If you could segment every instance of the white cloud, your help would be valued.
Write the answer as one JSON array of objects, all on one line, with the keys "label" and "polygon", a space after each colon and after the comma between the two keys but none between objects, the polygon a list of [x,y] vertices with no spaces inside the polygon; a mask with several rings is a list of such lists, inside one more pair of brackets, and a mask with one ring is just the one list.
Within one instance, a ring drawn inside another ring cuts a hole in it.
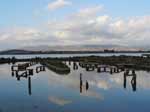
[{"label": "white cloud", "polygon": [[63,7],[68,6],[72,4],[70,1],[62,0],[56,0],[53,2],[48,4],[48,9],[51,11],[56,10]]},{"label": "white cloud", "polygon": [[11,34],[7,34],[3,33],[5,34],[0,34],[0,41],[3,41],[4,39],[4,41],[11,36],[9,35]]},{"label": "white cloud", "polygon": [[78,13],[77,12],[74,16],[82,18],[83,16],[83,18],[87,18],[88,16],[88,18],[94,16],[96,16],[94,15],[102,11],[103,10],[103,6],[99,5],[97,5],[97,6],[85,8],[79,10]]},{"label": "white cloud", "polygon": [[[96,41],[94,40],[98,40],[99,42],[108,44],[114,44],[131,45],[135,42],[139,44],[145,43],[144,39],[150,40],[148,37],[149,37],[150,25],[149,27],[150,20],[150,16],[136,17],[129,18],[128,20],[122,19],[116,20],[116,18],[113,18],[107,15],[101,16],[97,16],[97,13],[93,12],[93,16],[89,16],[87,13],[87,17],[85,16],[86,14],[83,16],[79,13],[72,16],[68,18],[63,21],[60,21],[56,23],[55,24],[55,28],[54,29],[59,31],[65,34],[67,34],[68,38],[66,37],[67,41],[69,38],[70,40],[76,42],[74,41],[82,40],[83,44],[95,44]],[[85,43],[88,41],[89,41],[89,43]],[[92,13],[89,14],[92,15]],[[57,35],[58,37],[60,36],[58,35]],[[54,26],[54,25],[50,25],[53,26]],[[141,42],[142,39],[142,43]]]},{"label": "white cloud", "polygon": [[[101,15],[101,12],[103,8],[101,5],[96,5],[98,6],[81,9],[75,13],[69,15],[65,17],[65,18],[61,20],[49,21],[46,26],[43,26],[39,28],[27,28],[29,27],[24,28],[20,27],[14,28],[0,32],[0,38],[1,42],[0,43],[9,43],[9,42],[13,45],[19,46],[26,45],[42,45],[40,44],[49,45],[54,45],[62,44],[60,45],[77,44],[112,44],[127,45],[131,46],[138,45],[136,46],[145,45],[149,45],[150,37],[149,39],[150,31],[150,16],[128,17],[130,18],[126,19],[116,17],[112,17],[108,15]],[[53,9],[55,5],[56,6],[59,7],[63,5],[56,5],[59,3],[63,2],[63,4],[70,4],[65,1],[61,0],[59,0],[51,4],[54,4]]]}]

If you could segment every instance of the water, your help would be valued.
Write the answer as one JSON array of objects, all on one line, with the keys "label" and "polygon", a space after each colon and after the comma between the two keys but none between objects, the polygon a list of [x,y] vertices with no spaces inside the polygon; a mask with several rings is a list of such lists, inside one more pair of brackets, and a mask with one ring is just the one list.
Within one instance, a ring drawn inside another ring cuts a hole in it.
[{"label": "water", "polygon": [[[68,57],[83,56],[92,56],[90,55],[99,56],[114,56],[112,55],[118,56],[122,55],[133,56],[140,56],[144,53],[89,53],[85,54],[40,54],[36,55],[38,54],[34,55],[33,54],[29,55],[0,55],[0,58],[5,57],[6,58],[10,58],[14,57],[19,58],[31,58],[40,57],[44,58],[49,57]],[[146,54],[148,54],[147,52]]]},{"label": "water", "polygon": [[[126,77],[126,89],[124,83],[124,77],[123,72],[111,75],[108,73],[97,73],[96,70],[88,72],[84,69],[79,67],[79,70],[73,70],[73,65],[70,66],[71,72],[67,75],[61,75],[54,72],[48,69],[44,72],[35,73],[35,68],[40,65],[35,65],[29,68],[34,68],[34,75],[29,78],[22,77],[19,82],[14,75],[13,77],[10,69],[12,65],[4,64],[0,66],[0,112],[84,112],[82,111],[91,112],[135,112],[133,111],[140,112],[144,111],[149,112],[150,108],[149,103],[150,105],[150,73],[142,71],[136,71],[136,83],[132,85],[131,83],[132,77]],[[89,87],[86,87],[86,80],[88,83]],[[82,81],[82,87],[81,84],[81,79]],[[80,73],[82,73],[81,78]]]}]

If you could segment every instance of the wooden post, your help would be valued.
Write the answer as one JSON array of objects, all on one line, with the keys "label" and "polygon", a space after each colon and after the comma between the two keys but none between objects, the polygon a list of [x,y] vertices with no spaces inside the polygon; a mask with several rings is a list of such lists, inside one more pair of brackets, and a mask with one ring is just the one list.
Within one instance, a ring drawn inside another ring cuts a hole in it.
[{"label": "wooden post", "polygon": [[86,71],[89,71],[89,66],[87,66],[86,69]]},{"label": "wooden post", "polygon": [[20,77],[18,75],[17,80],[20,81]]},{"label": "wooden post", "polygon": [[92,69],[94,72],[95,67],[93,65]]},{"label": "wooden post", "polygon": [[104,67],[104,72],[106,72],[106,67]]},{"label": "wooden post", "polygon": [[98,73],[102,72],[101,71],[101,67],[98,67],[97,70]]},{"label": "wooden post", "polygon": [[14,77],[14,71],[12,71],[12,77]]},{"label": "wooden post", "polygon": [[132,70],[132,75],[135,75],[135,70]]},{"label": "wooden post", "polygon": [[117,71],[117,69],[115,67],[114,70],[115,74]]},{"label": "wooden post", "polygon": [[115,68],[117,69],[117,73],[119,73],[119,68]]},{"label": "wooden post", "polygon": [[38,67],[36,67],[36,73],[38,73]]},{"label": "wooden post", "polygon": [[33,75],[33,69],[28,69],[28,73],[29,75]]},{"label": "wooden post", "polygon": [[113,70],[112,69],[114,68],[110,68],[110,74],[113,74]]},{"label": "wooden post", "polygon": [[16,76],[18,76],[18,71],[16,71]]},{"label": "wooden post", "polygon": [[69,60],[69,65],[71,65],[71,62]]},{"label": "wooden post", "polygon": [[46,71],[45,66],[43,66],[43,71]]},{"label": "wooden post", "polygon": [[11,66],[11,70],[14,71],[14,66]]}]

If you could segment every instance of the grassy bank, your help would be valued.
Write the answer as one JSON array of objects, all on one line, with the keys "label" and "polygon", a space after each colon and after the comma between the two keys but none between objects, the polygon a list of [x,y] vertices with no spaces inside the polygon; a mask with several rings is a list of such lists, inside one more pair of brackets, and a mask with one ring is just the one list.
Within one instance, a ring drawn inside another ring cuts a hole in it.
[{"label": "grassy bank", "polygon": [[66,61],[81,62],[90,63],[90,64],[94,63],[102,65],[106,65],[119,66],[126,68],[131,68],[135,69],[144,70],[150,71],[150,58],[146,57],[138,56],[107,56],[109,57],[103,56],[85,56],[83,57],[74,57],[58,58],[39,58],[39,57],[28,59],[24,59],[8,58],[0,58],[0,62],[1,64],[6,63],[11,63],[27,61],[32,61],[41,62],[46,65],[49,69],[62,73],[69,73],[70,70],[68,66],[62,63],[62,61]]},{"label": "grassy bank", "polygon": [[80,62],[87,63],[95,63],[103,65],[110,65],[126,68],[131,68],[141,70],[145,70],[150,71],[150,58],[146,58],[138,56],[112,56],[106,57],[92,56],[94,57],[90,56],[92,57],[80,57],[79,60]]},{"label": "grassy bank", "polygon": [[50,60],[46,59],[48,60],[42,60],[41,63],[42,64],[44,65],[49,69],[59,74],[69,74],[70,72],[70,68],[65,64],[61,62],[63,61],[55,60]]}]

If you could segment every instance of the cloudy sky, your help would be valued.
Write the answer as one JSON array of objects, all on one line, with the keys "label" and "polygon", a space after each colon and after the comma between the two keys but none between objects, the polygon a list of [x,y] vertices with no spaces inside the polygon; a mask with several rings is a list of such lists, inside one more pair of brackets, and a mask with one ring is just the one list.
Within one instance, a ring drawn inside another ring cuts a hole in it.
[{"label": "cloudy sky", "polygon": [[150,41],[150,1],[148,0],[0,0],[0,49],[19,48],[25,46],[51,45],[66,45],[89,44],[104,45],[111,44],[129,46],[148,46]]}]

